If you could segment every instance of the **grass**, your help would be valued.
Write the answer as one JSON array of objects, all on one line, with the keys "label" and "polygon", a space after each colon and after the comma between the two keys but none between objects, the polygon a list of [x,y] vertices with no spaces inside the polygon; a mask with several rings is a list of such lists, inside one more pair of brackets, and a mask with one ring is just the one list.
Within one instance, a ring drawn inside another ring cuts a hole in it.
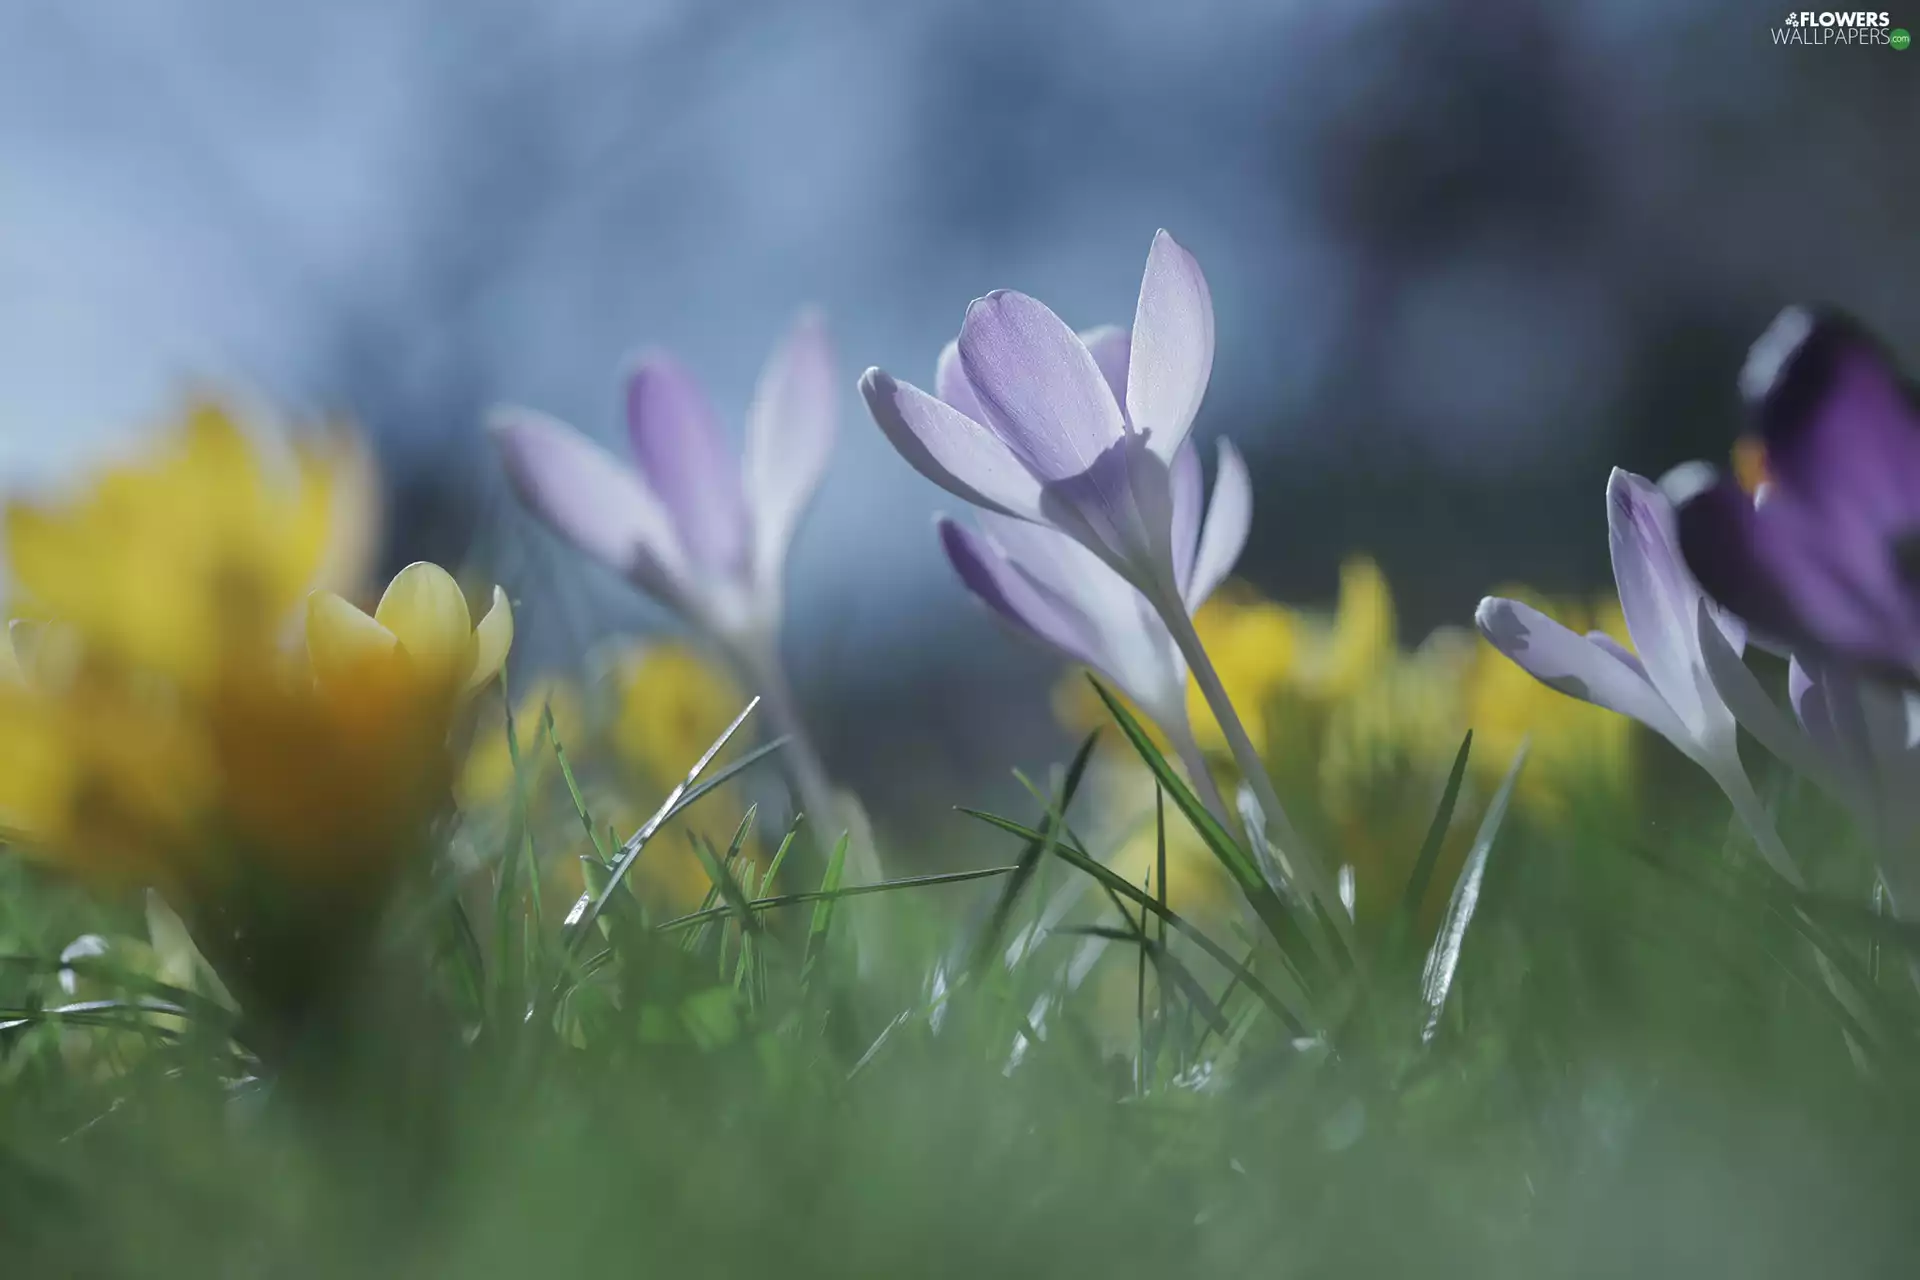
[{"label": "grass", "polygon": [[[524,796],[479,869],[440,868],[407,888],[357,970],[341,970],[294,1040],[250,1043],[247,1019],[139,944],[148,922],[133,904],[94,900],[11,861],[0,871],[0,1256],[17,1276],[1291,1276],[1882,1275],[1909,1268],[1920,1167],[1913,932],[1876,912],[1865,864],[1809,799],[1787,792],[1779,805],[1798,847],[1822,849],[1815,893],[1799,896],[1770,880],[1703,797],[1684,794],[1646,814],[1593,794],[1550,823],[1465,789],[1466,742],[1389,912],[1340,926],[1272,877],[1266,850],[1211,817],[1118,703],[1114,731],[1086,742],[1023,814],[980,814],[1005,851],[981,871],[846,887],[842,839],[818,887],[781,886],[741,856],[749,820],[696,843],[714,887],[699,910],[656,920],[624,886],[665,821],[765,754],[714,770],[712,752],[633,838],[618,845],[575,783],[550,719],[512,742],[516,762],[539,741],[562,761],[565,835],[535,831]],[[1086,842],[1089,761],[1100,750],[1138,753],[1160,788],[1158,857],[1144,884],[1114,874]],[[1247,901],[1246,913],[1201,921],[1170,908],[1165,831],[1190,822]],[[595,850],[574,909],[540,897],[540,851],[568,847],[583,829]],[[103,955],[61,962],[68,943],[88,932],[112,939]],[[1458,824],[1473,833],[1462,863],[1441,853]]]}]

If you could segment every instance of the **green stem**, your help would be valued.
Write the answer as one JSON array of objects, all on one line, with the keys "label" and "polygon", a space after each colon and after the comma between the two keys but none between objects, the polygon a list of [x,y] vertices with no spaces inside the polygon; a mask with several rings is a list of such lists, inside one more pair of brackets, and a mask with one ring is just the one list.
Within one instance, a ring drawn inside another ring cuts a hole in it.
[{"label": "green stem", "polygon": [[1186,716],[1182,715],[1162,726],[1171,740],[1195,790],[1202,802],[1218,821],[1230,830],[1234,827],[1234,820],[1212,774],[1205,756],[1194,736]]},{"label": "green stem", "polygon": [[1171,607],[1161,606],[1159,610],[1224,734],[1234,760],[1266,818],[1270,841],[1284,870],[1318,900],[1329,918],[1338,924],[1347,918],[1333,887],[1285,813],[1265,765],[1238,716],[1184,606],[1175,600]]}]

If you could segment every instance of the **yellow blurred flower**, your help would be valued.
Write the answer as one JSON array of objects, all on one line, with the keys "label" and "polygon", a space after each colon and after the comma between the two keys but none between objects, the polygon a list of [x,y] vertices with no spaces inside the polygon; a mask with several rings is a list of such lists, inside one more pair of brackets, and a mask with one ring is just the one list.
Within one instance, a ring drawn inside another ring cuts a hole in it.
[{"label": "yellow blurred flower", "polygon": [[[580,690],[569,679],[548,676],[536,682],[519,700],[513,714],[518,750],[530,800],[539,795],[557,761],[546,738],[545,717],[551,711],[555,734],[575,768],[587,761],[592,751]],[[482,715],[461,772],[457,794],[463,808],[474,809],[503,803],[511,798],[515,779],[512,751],[507,738],[504,708],[496,704]]]},{"label": "yellow blurred flower", "polygon": [[220,407],[202,403],[146,461],[106,466],[82,492],[59,504],[9,503],[5,519],[6,548],[22,610],[42,622],[12,629],[0,665],[0,822],[21,849],[96,880],[156,885],[190,905],[262,870],[294,885],[344,887],[382,885],[444,805],[453,772],[448,736],[468,694],[498,673],[512,639],[512,617],[500,592],[476,629],[453,579],[435,566],[413,565],[396,578],[371,618],[326,590],[311,597],[307,655],[288,643],[300,602],[365,549],[371,485],[353,447],[291,445],[283,468]]},{"label": "yellow blurred flower", "polygon": [[204,400],[193,405],[151,456],[104,467],[81,494],[52,503],[18,499],[7,504],[4,525],[13,593],[11,616],[58,619],[84,636],[90,659],[157,673],[190,688],[206,688],[232,656],[268,646],[310,589],[335,575],[352,573],[367,536],[347,516],[363,516],[372,504],[364,457],[348,436],[293,445],[277,467],[223,405]]}]

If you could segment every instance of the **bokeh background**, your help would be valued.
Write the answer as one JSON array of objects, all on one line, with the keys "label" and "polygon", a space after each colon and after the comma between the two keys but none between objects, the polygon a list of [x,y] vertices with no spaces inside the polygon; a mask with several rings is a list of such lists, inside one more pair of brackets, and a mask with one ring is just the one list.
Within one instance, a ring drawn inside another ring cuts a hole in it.
[{"label": "bokeh background", "polygon": [[1920,51],[1777,47],[1775,5],[1711,0],[1194,0],[1185,4],[694,0],[363,0],[242,6],[211,0],[12,0],[0,9],[0,484],[52,483],[155,423],[192,381],[231,383],[298,410],[350,413],[376,440],[388,481],[387,560],[479,561],[523,600],[522,664],[569,662],[601,635],[665,625],[617,583],[578,562],[514,509],[481,438],[480,413],[500,398],[532,404],[614,440],[620,360],[643,344],[677,350],[738,422],[765,351],[803,303],[828,311],[848,384],[841,451],[796,551],[789,648],[829,762],[886,825],[928,820],[1060,748],[1046,696],[1058,668],[1004,636],[965,600],[941,564],[928,524],[946,499],[894,456],[858,406],[852,380],[870,363],[922,380],[969,299],[996,286],[1031,291],[1076,324],[1126,320],[1153,229],[1173,229],[1211,274],[1220,344],[1201,434],[1231,433],[1254,464],[1259,508],[1242,575],[1283,600],[1327,600],[1342,552],[1372,551],[1394,584],[1407,636],[1467,619],[1482,590],[1515,578],[1561,592],[1605,583],[1600,490],[1613,463],[1651,472],[1693,456],[1721,458],[1741,423],[1732,380],[1745,346],[1783,302],[1824,298],[1856,310],[1908,351],[1920,345],[1920,296],[1908,256],[1920,210],[1911,134],[1920,104]]}]

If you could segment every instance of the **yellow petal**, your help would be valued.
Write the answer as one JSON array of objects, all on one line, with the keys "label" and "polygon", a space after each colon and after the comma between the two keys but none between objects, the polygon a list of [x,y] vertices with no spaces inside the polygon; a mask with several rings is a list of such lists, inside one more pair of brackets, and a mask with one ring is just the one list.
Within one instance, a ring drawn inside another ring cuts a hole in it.
[{"label": "yellow petal", "polygon": [[329,591],[316,591],[309,598],[307,629],[308,654],[316,677],[322,684],[343,688],[373,667],[387,667],[400,652],[398,638],[382,624],[339,596]]},{"label": "yellow petal", "polygon": [[438,566],[424,561],[408,565],[392,580],[377,607],[374,619],[396,637],[426,680],[443,679],[452,687],[473,668],[474,638],[470,614],[462,592],[452,576]]},{"label": "yellow petal", "polygon": [[14,644],[13,635],[13,628],[10,624],[6,632],[0,635],[0,685],[23,686],[25,682],[25,673]]},{"label": "yellow petal", "polygon": [[514,622],[511,607],[505,592],[496,584],[491,607],[474,630],[474,664],[465,686],[466,692],[476,690],[492,680],[503,668],[514,637]]},{"label": "yellow petal", "polygon": [[1396,655],[1397,647],[1394,608],[1386,582],[1376,563],[1366,556],[1355,556],[1343,561],[1330,665],[1325,693],[1336,698],[1359,688]]}]

